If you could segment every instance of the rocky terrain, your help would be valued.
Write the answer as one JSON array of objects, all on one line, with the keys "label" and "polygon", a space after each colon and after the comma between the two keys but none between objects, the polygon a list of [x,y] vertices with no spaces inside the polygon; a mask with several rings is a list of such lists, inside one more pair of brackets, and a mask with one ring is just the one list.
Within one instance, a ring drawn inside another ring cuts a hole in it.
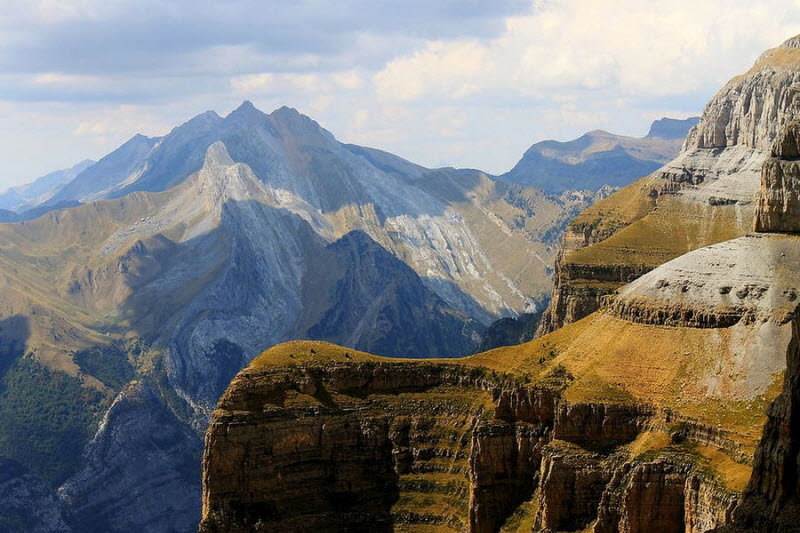
[{"label": "rocky terrain", "polygon": [[62,519],[74,531],[186,530],[195,528],[200,514],[200,449],[209,414],[232,377],[265,346],[297,338],[332,341],[385,355],[423,357],[473,354],[486,327],[499,316],[530,311],[550,290],[549,267],[565,221],[606,192],[571,192],[556,196],[495,180],[476,170],[426,169],[379,150],[343,144],[309,118],[285,107],[267,115],[246,103],[226,117],[206,112],[160,138],[137,136],[53,191],[44,202],[27,210],[19,223],[0,225],[0,454],[19,462],[58,497]]},{"label": "rocky terrain", "polygon": [[698,117],[681,120],[665,118],[653,122],[647,136],[638,138],[616,135],[600,130],[595,130],[569,142],[543,141],[531,146],[512,170],[499,177],[510,182],[533,187],[555,194],[577,189],[597,190],[604,186],[623,187],[658,169],[677,155],[688,131],[698,123]]},{"label": "rocky terrain", "polygon": [[800,49],[794,38],[763,54],[749,71],[732,79],[708,103],[699,122],[688,134],[679,156],[659,170],[589,208],[570,223],[557,259],[553,294],[539,330],[543,334],[578,320],[600,308],[603,297],[665,262],[697,248],[745,235],[751,229],[762,166],[779,131],[800,114],[797,97],[800,80]]},{"label": "rocky terrain", "polygon": [[56,494],[44,483],[22,465],[10,459],[0,458],[0,499],[3,503],[3,508],[0,514],[0,531],[8,532],[19,531],[29,531],[33,533],[66,533],[71,531],[61,516],[60,507]]},{"label": "rocky terrain", "polygon": [[[618,284],[593,310],[526,344],[500,348],[458,360],[391,360],[325,343],[294,342],[267,349],[233,380],[212,415],[203,458],[203,517],[200,532],[352,527],[390,531],[563,531],[626,532],[661,531],[798,531],[798,383],[800,225],[795,217],[800,124],[787,120],[779,127],[710,128],[702,122],[686,142],[693,154],[680,156],[708,172],[695,183],[661,173],[647,182],[671,189],[649,196],[652,211],[699,208],[713,185],[717,200],[706,205],[723,213],[701,220],[674,220],[696,245],[669,259],[669,251],[632,247],[619,258],[650,257],[638,270],[622,270],[614,262],[594,271],[577,264],[569,266],[574,278]],[[794,58],[795,39],[763,56],[754,72],[783,79],[786,56]],[[725,240],[707,227],[749,211],[748,229]],[[601,224],[586,228],[583,251],[634,228],[635,222],[600,241]],[[746,168],[760,158],[759,174],[719,162],[702,159],[743,155],[748,149]],[[630,212],[642,206],[625,190],[615,205]],[[740,184],[750,188],[755,200],[745,205]],[[719,106],[712,101],[703,119],[716,114]],[[726,144],[700,154],[710,142]]]}]

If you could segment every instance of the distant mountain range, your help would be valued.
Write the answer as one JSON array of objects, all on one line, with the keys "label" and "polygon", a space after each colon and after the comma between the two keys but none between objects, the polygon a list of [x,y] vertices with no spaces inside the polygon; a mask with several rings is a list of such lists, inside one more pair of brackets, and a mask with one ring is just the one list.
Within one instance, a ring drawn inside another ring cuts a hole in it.
[{"label": "distant mountain range", "polygon": [[68,169],[58,170],[41,177],[31,183],[11,188],[0,194],[0,210],[13,211],[19,213],[38,205],[45,204],[64,186],[75,179],[81,173],[93,165],[95,161],[86,159]]},{"label": "distant mountain range", "polygon": [[637,138],[616,135],[600,130],[595,130],[569,142],[543,141],[532,145],[513,169],[499,178],[510,182],[539,189],[551,194],[559,194],[568,190],[595,190],[604,185],[622,187],[653,172],[674,158],[678,153],[688,131],[699,122],[699,116],[682,120],[663,118],[652,123],[648,136]]}]

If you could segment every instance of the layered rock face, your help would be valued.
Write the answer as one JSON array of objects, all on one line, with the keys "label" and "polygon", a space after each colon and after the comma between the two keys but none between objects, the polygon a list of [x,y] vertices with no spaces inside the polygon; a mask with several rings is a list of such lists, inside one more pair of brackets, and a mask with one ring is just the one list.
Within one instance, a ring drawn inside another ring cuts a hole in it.
[{"label": "layered rock face", "polygon": [[762,169],[761,185],[756,203],[754,230],[760,232],[800,232],[800,121],[791,122],[772,148],[770,158],[766,160]]},{"label": "layered rock face", "polygon": [[787,353],[787,368],[783,391],[770,407],[761,442],[755,453],[753,475],[746,489],[742,507],[737,510],[732,530],[745,529],[756,529],[764,531],[787,532],[800,530],[800,334],[797,320],[793,326],[793,338]]},{"label": "layered rock face", "polygon": [[[366,354],[319,343],[292,343],[267,352],[236,377],[213,413],[203,463],[203,519],[199,531],[411,530],[428,527],[443,531],[495,532],[522,512],[536,530],[648,531],[653,516],[670,531],[701,532],[726,523],[737,500],[736,494],[717,481],[698,458],[679,447],[665,449],[651,429],[671,424],[649,405],[572,402],[561,396],[571,377],[558,372],[532,386],[520,378],[469,365],[381,361]],[[692,431],[664,429],[675,433],[673,439],[690,438]]]},{"label": "layered rock face", "polygon": [[207,435],[207,452],[204,459],[204,505],[201,531],[307,531],[311,529],[369,528],[388,531],[398,524],[432,524],[456,530],[494,531],[519,502],[531,496],[542,445],[549,440],[554,398],[551,392],[516,386],[480,371],[445,365],[355,363],[264,370],[252,367],[238,376],[220,402]]},{"label": "layered rock face", "polygon": [[[788,532],[800,530],[800,324],[795,316],[792,326],[792,338],[786,353],[786,367],[783,390],[767,410],[768,417],[761,440],[755,452],[752,476],[745,491],[742,506],[736,510],[732,524],[722,530],[727,532],[756,530],[763,531]],[[800,232],[797,216],[797,184],[800,177],[800,169],[792,160],[800,155],[799,123],[792,122],[773,146],[772,156],[764,165],[754,224],[756,231]],[[795,271],[799,262],[794,260],[792,266]]]},{"label": "layered rock face", "polygon": [[[796,37],[763,54],[748,72],[731,80],[707,105],[699,122],[689,133],[679,156],[651,175],[587,209],[571,223],[556,265],[557,273],[550,307],[544,316],[538,334],[542,335],[580,319],[601,307],[603,298],[637,277],[670,260],[698,248],[744,235],[750,230],[762,167],[779,132],[799,115],[800,51]],[[783,167],[774,161],[766,171],[777,188],[782,176],[781,170],[792,163],[784,160]],[[776,204],[763,214],[775,218]],[[782,198],[774,197],[769,204],[784,202]]]}]

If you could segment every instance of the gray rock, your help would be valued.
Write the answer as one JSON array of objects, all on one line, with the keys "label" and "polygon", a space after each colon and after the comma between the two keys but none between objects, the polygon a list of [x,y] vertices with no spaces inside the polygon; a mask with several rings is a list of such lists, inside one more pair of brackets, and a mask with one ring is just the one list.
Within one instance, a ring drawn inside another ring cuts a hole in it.
[{"label": "gray rock", "polygon": [[199,462],[202,446],[200,437],[184,426],[149,386],[141,382],[133,382],[120,393],[105,416],[95,436],[84,452],[84,468],[59,488],[59,497],[69,509],[67,520],[75,532],[124,532],[139,531],[182,532],[194,530],[200,513]]},{"label": "gray rock", "polygon": [[71,531],[62,518],[58,499],[53,491],[23,466],[15,461],[5,458],[0,458],[0,513],[0,533],[67,533]]}]

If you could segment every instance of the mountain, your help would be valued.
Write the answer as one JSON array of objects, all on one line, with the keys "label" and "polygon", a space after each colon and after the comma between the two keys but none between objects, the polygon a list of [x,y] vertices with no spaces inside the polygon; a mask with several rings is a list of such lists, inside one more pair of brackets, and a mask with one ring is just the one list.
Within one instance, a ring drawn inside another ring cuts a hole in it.
[{"label": "mountain", "polygon": [[800,116],[800,110],[794,101],[795,86],[800,80],[800,49],[792,39],[779,47],[765,52],[747,72],[730,80],[706,105],[699,123],[690,131],[679,156],[659,170],[588,208],[570,223],[559,253],[554,280],[555,285],[549,308],[543,317],[540,334],[581,319],[599,308],[604,297],[615,292],[618,288],[660,265],[683,254],[701,247],[741,236],[751,231],[762,166],[778,133],[793,119]]},{"label": "mountain", "polygon": [[605,185],[616,187],[626,186],[637,179],[652,173],[677,155],[686,134],[698,121],[698,117],[681,120],[665,118],[653,122],[647,137],[639,138],[615,135],[601,130],[595,130],[569,142],[543,141],[531,146],[514,168],[499,178],[513,183],[537,188],[552,194],[558,194],[568,190],[596,190]]},{"label": "mountain", "polygon": [[70,168],[56,171],[41,177],[28,184],[10,188],[0,195],[0,209],[4,210],[19,211],[48,201],[62,186],[71,181],[80,173],[92,166],[95,162],[87,159]]},{"label": "mountain", "polygon": [[657,172],[586,209],[571,226],[561,253],[551,316],[562,319],[541,336],[522,345],[497,348],[465,358],[416,361],[384,358],[323,342],[296,341],[267,348],[233,379],[211,416],[203,459],[203,518],[199,531],[412,530],[434,528],[439,531],[745,532],[798,531],[800,432],[800,299],[800,113],[795,96],[800,70],[800,35],[765,53],[747,74],[734,78],[710,101],[678,157]]},{"label": "mountain", "polygon": [[688,133],[699,121],[701,117],[692,117],[685,119],[673,119],[665,117],[653,122],[646,137],[644,138],[651,138],[674,139],[683,141]]},{"label": "mountain", "polygon": [[146,159],[152,149],[159,142],[159,138],[149,138],[142,135],[136,135],[116,150],[79,174],[73,179],[58,190],[45,204],[51,205],[61,202],[85,202],[106,197],[129,181],[135,179],[146,168]]},{"label": "mountain", "polygon": [[17,461],[59,494],[64,520],[75,531],[188,530],[199,521],[199,453],[207,418],[228,382],[264,346],[298,338],[334,341],[386,355],[424,357],[473,353],[486,326],[501,315],[522,312],[550,291],[549,267],[566,220],[606,193],[568,192],[557,196],[491,179],[479,170],[427,169],[377,149],[342,144],[310,118],[285,107],[266,115],[247,102],[224,118],[205,112],[160,138],[137,136],[78,175],[41,206],[41,216],[0,227],[0,453]]},{"label": "mountain", "polygon": [[63,520],[56,494],[40,480],[33,475],[22,465],[14,461],[4,458],[0,458],[0,501],[4,503],[0,518],[0,530],[9,532],[16,531],[25,531],[35,533],[68,533],[70,529]]}]

